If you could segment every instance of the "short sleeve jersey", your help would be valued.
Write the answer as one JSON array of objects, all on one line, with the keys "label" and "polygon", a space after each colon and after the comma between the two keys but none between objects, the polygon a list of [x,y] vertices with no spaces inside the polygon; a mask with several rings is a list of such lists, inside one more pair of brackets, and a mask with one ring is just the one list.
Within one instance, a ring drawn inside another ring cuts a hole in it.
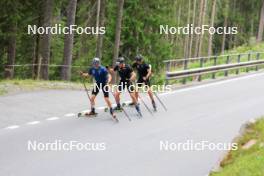
[{"label": "short sleeve jersey", "polygon": [[140,78],[141,78],[145,77],[148,73],[148,69],[150,69],[150,66],[147,64],[145,63],[141,64],[135,63],[131,66],[137,70],[139,77]]},{"label": "short sleeve jersey", "polygon": [[94,78],[97,84],[98,83],[103,83],[103,84],[107,83],[108,77],[108,72],[106,68],[102,66],[101,66],[98,68],[93,67],[88,70],[88,74],[94,77]]},{"label": "short sleeve jersey", "polygon": [[116,70],[119,74],[121,81],[126,81],[130,79],[131,75],[131,74],[133,71],[133,70],[129,65],[125,65],[125,67],[123,68],[118,67],[120,66],[115,66],[114,69],[115,72]]}]

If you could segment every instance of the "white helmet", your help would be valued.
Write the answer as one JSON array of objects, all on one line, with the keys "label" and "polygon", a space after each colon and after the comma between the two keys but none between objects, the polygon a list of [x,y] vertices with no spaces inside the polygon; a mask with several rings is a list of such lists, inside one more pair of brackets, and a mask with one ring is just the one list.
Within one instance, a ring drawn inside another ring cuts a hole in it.
[{"label": "white helmet", "polygon": [[93,65],[100,64],[100,59],[96,57],[94,58],[93,59],[92,63]]}]

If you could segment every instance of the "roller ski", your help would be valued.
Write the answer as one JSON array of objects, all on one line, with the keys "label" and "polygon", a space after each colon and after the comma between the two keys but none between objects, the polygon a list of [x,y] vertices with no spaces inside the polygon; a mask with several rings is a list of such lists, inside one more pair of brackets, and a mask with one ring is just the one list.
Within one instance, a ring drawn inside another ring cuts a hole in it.
[{"label": "roller ski", "polygon": [[78,113],[78,117],[95,117],[99,114],[94,111],[89,111],[91,112],[82,112]]},{"label": "roller ski", "polygon": [[[126,103],[122,103],[122,107],[134,107],[136,105],[132,102],[124,102]],[[138,104],[139,104],[139,103],[138,102]]]},{"label": "roller ski", "polygon": [[[120,107],[120,108],[115,107],[113,108],[114,112],[120,113],[123,112],[123,108]],[[104,110],[105,112],[109,112],[110,109],[107,107],[105,107]]]}]

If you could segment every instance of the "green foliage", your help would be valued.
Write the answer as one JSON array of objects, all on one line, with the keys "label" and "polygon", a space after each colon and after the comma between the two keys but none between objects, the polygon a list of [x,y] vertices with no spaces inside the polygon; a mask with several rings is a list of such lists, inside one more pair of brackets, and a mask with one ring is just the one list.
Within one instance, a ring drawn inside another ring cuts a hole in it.
[{"label": "green foliage", "polygon": [[[264,150],[263,146],[264,138],[264,119],[259,119],[256,124],[252,124],[246,129],[246,133],[237,141],[239,146],[238,150],[232,151],[228,154],[221,164],[223,168],[220,172],[216,173],[212,173],[211,176],[242,176],[240,175],[247,176],[260,176],[264,175],[264,167],[263,169],[264,161]],[[242,146],[246,143],[251,139],[255,139],[258,141],[255,145],[248,149],[242,149]]]},{"label": "green foliage", "polygon": [[[179,0],[176,1],[172,0],[125,0],[122,24],[120,54],[124,56],[130,64],[132,62],[136,54],[142,54],[147,62],[151,64],[157,78],[153,79],[159,83],[160,78],[159,74],[163,69],[163,60],[167,59],[182,58],[184,54],[184,49],[185,35],[164,35],[159,34],[159,25],[180,26],[187,26],[189,1]],[[40,26],[40,22],[43,17],[43,6],[44,0],[27,0],[23,1],[7,0],[2,0],[0,3],[2,10],[0,16],[0,79],[3,75],[4,65],[7,61],[7,46],[10,35],[16,35],[16,64],[28,64],[33,63],[33,54],[36,49],[36,35],[27,35],[27,24]],[[216,9],[215,26],[224,26],[224,17],[228,17],[228,26],[237,26],[240,34],[227,36],[225,49],[231,49],[241,45],[254,43],[252,37],[256,35],[258,28],[259,13],[261,5],[260,0],[248,0],[250,1],[238,0],[234,1],[228,0],[218,1]],[[117,11],[117,6],[116,1],[106,1],[105,21],[106,33],[103,40],[103,55],[102,60],[104,65],[108,65],[112,64],[113,52],[115,36],[115,30]],[[74,39],[73,60],[72,65],[82,65],[84,69],[90,65],[91,59],[95,56],[96,42],[96,35],[75,35]],[[76,15],[76,25],[84,27],[88,26],[94,27],[96,23],[96,0],[78,0]],[[62,64],[64,44],[64,35],[52,35],[51,44],[51,64]],[[68,0],[54,0],[53,5],[52,24],[60,24],[64,26],[66,22]],[[213,54],[219,54],[221,50],[222,39],[222,35],[215,35],[213,39]],[[15,74],[16,78],[30,78],[32,73],[30,68],[25,69],[17,68]],[[60,79],[60,67],[56,68],[50,66],[50,79]],[[208,1],[204,24],[209,24],[212,6],[212,1]],[[208,35],[204,35],[204,42],[202,51],[202,55],[206,55],[208,43]],[[195,18],[197,23],[200,6],[200,1],[196,1],[196,13]],[[9,25],[16,25],[17,27],[15,34],[9,32]],[[190,16],[192,17],[194,1],[190,1],[191,3]],[[78,79],[74,73],[72,80]],[[194,51],[195,36],[194,35],[193,48]]]}]

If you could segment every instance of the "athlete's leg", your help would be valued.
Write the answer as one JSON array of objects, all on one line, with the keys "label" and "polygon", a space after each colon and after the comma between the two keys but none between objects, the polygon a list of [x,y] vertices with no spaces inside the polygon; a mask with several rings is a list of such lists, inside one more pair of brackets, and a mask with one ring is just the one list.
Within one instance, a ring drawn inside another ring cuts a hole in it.
[{"label": "athlete's leg", "polygon": [[141,116],[142,116],[138,102],[138,101],[135,95],[135,88],[131,82],[127,82],[127,89],[129,93],[132,100],[133,106],[134,104],[137,111],[140,115]]},{"label": "athlete's leg", "polygon": [[148,92],[147,92],[152,102],[154,101],[154,98],[153,93],[151,89],[148,89]]},{"label": "athlete's leg", "polygon": [[99,93],[99,89],[95,84],[95,86],[92,91],[92,95],[91,95],[90,99],[91,111],[87,114],[90,115],[95,114],[95,99],[98,93]]},{"label": "athlete's leg", "polygon": [[104,95],[104,99],[108,107],[111,108],[112,106],[112,104],[109,98],[109,86],[107,85],[102,85],[102,90]]},{"label": "athlete's leg", "polygon": [[135,97],[138,102],[139,96],[139,88],[140,90],[143,84],[143,80],[139,79],[137,82],[135,92]]},{"label": "athlete's leg", "polygon": [[149,80],[145,80],[144,83],[145,85],[143,86],[146,86],[147,90],[147,92],[152,102],[154,102],[154,98],[153,93],[151,89],[150,82]]},{"label": "athlete's leg", "polygon": [[120,110],[121,108],[120,99],[120,95],[121,93],[124,89],[125,84],[124,83],[120,81],[117,89],[114,96],[115,98],[116,103],[117,105],[116,110]]},{"label": "athlete's leg", "polygon": [[145,86],[147,86],[147,92],[151,100],[152,104],[153,107],[156,112],[157,108],[154,98],[153,92],[152,92],[149,80],[146,80],[145,82]]},{"label": "athlete's leg", "polygon": [[136,92],[134,86],[133,87],[132,83],[128,82],[126,83],[126,87],[132,100],[132,102],[135,106],[136,105],[138,101],[136,97]]}]

